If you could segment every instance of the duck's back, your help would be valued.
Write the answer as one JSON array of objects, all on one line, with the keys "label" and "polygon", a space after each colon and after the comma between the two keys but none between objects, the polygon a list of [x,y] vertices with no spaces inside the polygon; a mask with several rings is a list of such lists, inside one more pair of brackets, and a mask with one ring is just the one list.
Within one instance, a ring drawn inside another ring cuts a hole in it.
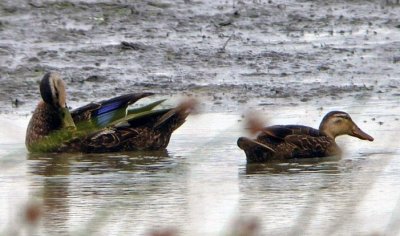
[{"label": "duck's back", "polygon": [[275,150],[274,158],[282,158],[286,159],[295,158],[302,158],[321,157],[329,155],[336,151],[336,144],[333,139],[327,136],[318,130],[311,127],[299,125],[278,125],[274,126],[266,127],[257,138],[257,141],[271,147],[271,149]]}]

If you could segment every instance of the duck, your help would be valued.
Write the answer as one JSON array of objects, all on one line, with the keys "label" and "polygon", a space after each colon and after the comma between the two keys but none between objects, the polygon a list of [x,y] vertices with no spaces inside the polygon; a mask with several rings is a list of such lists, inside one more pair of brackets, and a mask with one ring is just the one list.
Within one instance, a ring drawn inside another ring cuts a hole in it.
[{"label": "duck", "polygon": [[166,100],[160,100],[138,108],[128,109],[128,106],[143,98],[154,94],[149,92],[135,93],[130,93],[97,102],[93,102],[86,105],[70,111],[67,105],[66,85],[58,72],[47,72],[40,81],[40,94],[42,99],[38,104],[33,113],[27,128],[25,142],[27,150],[32,153],[65,152],[98,153],[116,152],[142,150],[162,150],[168,146],[172,133],[183,124],[193,108],[194,101],[190,100],[185,101],[175,107],[167,109],[153,109]]},{"label": "duck", "polygon": [[261,128],[255,139],[244,137],[240,137],[237,141],[237,146],[245,152],[247,163],[259,163],[273,161],[282,161],[292,159],[310,158],[334,156],[341,154],[341,150],[335,141],[335,138],[341,135],[349,135],[364,140],[372,141],[375,139],[363,131],[357,126],[348,113],[341,111],[331,111],[324,116],[320,124],[319,129],[301,125],[276,125]]}]

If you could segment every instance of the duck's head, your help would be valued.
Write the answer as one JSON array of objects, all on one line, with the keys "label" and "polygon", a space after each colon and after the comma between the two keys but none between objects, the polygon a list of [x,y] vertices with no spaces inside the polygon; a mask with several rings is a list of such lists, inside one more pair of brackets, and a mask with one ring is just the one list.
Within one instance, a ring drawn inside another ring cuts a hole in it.
[{"label": "duck's head", "polygon": [[71,128],[75,129],[75,125],[73,121],[72,117],[66,104],[66,87],[64,82],[61,78],[59,74],[54,72],[49,72],[44,75],[41,81],[40,86],[40,93],[43,100],[48,105],[53,108],[53,110],[57,111],[61,118],[63,127],[67,128]]},{"label": "duck's head", "polygon": [[319,130],[328,136],[332,138],[336,138],[338,136],[347,134],[348,135],[356,137],[360,139],[365,140],[373,141],[375,139],[363,131],[352,121],[351,117],[347,113],[340,111],[332,111],[325,115],[325,116],[321,122]]}]

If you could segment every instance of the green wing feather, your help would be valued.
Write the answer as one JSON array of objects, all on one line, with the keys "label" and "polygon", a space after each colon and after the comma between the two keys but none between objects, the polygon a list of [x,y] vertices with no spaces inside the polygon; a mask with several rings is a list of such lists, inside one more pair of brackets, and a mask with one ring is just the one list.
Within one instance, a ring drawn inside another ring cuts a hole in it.
[{"label": "green wing feather", "polygon": [[127,113],[129,115],[127,116],[134,114],[136,114],[149,111],[153,109],[157,106],[164,102],[165,101],[167,100],[165,99],[164,99],[154,102],[142,107],[131,109],[129,109]]},{"label": "green wing feather", "polygon": [[140,119],[153,116],[158,114],[165,113],[171,109],[160,109],[158,110],[150,110],[139,113],[127,115],[124,119],[119,120],[112,123],[112,125],[122,125],[127,123],[132,123]]}]

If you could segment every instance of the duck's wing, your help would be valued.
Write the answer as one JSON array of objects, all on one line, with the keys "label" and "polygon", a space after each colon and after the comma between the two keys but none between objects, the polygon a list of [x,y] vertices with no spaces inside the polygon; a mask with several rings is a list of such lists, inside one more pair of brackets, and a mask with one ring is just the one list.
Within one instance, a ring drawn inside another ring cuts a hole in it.
[{"label": "duck's wing", "polygon": [[[133,127],[146,126],[156,130],[156,129],[163,130],[163,132],[172,132],[184,123],[187,117],[195,108],[196,104],[195,100],[190,99],[182,102],[174,108],[157,110],[148,110],[144,112],[130,114],[126,117],[126,121]],[[164,101],[165,100],[161,100],[156,102],[147,106],[155,106]]]},{"label": "duck's wing", "polygon": [[76,109],[71,112],[74,121],[77,126],[86,126],[90,124],[91,128],[102,128],[117,120],[121,119],[125,117],[127,113],[127,107],[140,99],[154,94],[152,93],[133,93],[120,96],[94,103],[91,103],[84,106]]},{"label": "duck's wing", "polygon": [[328,147],[332,144],[332,139],[323,134],[318,130],[307,126],[295,125],[288,125],[284,126],[277,126],[267,127],[266,131],[262,135],[264,142],[268,141],[269,143],[273,143],[281,149],[286,151],[294,158],[320,157],[325,156],[326,151]]},{"label": "duck's wing", "polygon": [[[108,127],[94,132],[83,134],[73,139],[66,143],[65,148],[67,150],[78,150],[86,152],[108,152],[125,150],[145,149],[159,147],[153,143],[161,138],[167,145],[171,133],[177,128],[184,123],[185,119],[189,113],[182,109],[177,109],[178,107],[174,108],[158,110],[153,110],[127,115],[124,119],[112,122]],[[163,124],[156,125],[161,119]],[[161,143],[159,146],[163,146]],[[64,147],[60,149],[62,151]]]},{"label": "duck's wing", "polygon": [[266,127],[260,134],[257,138],[257,141],[266,145],[272,147],[290,157],[295,158],[318,157],[324,156],[327,149],[332,142],[332,140],[328,137],[323,134],[318,130],[307,126],[297,125],[280,125],[274,126]]},{"label": "duck's wing", "polygon": [[286,147],[285,138],[296,133],[300,133],[303,127],[304,126],[297,126],[291,125],[287,126],[283,125],[276,125],[263,128],[260,133],[255,140],[243,137],[240,137],[237,142],[239,147],[246,152],[247,160],[249,162],[261,162],[269,160],[273,158],[278,151],[278,156],[282,150],[282,147],[284,147],[285,151],[291,147]]},{"label": "duck's wing", "polygon": [[319,136],[321,135],[320,131],[311,127],[299,125],[274,125],[276,126],[271,126],[267,127],[262,130],[262,134],[268,135],[275,138],[284,139],[286,136],[291,135],[304,135],[315,136]]},{"label": "duck's wing", "polygon": [[131,127],[136,127],[145,126],[155,130],[157,129],[162,130],[165,132],[172,132],[180,126],[185,122],[187,117],[191,113],[191,108],[182,105],[178,105],[178,106],[174,108],[157,110],[152,110],[140,113],[133,116],[127,115],[127,121]]},{"label": "duck's wing", "polygon": [[262,143],[245,137],[240,137],[237,141],[237,145],[244,151],[246,155],[247,163],[265,162],[273,159],[276,153],[276,151],[273,146],[270,145],[266,143]]},{"label": "duck's wing", "polygon": [[153,102],[147,105],[137,108],[129,109],[127,113],[127,115],[137,114],[145,112],[152,110],[159,105],[165,101],[166,101],[166,99],[162,99],[155,102]]},{"label": "duck's wing", "polygon": [[286,138],[293,135],[304,136],[318,137],[322,135],[319,130],[307,126],[297,125],[277,125],[273,126],[265,127],[257,137],[257,141],[259,141],[265,143],[271,143],[276,144],[287,141]]},{"label": "duck's wing", "polygon": [[286,136],[284,140],[286,144],[293,148],[293,154],[292,152],[293,157],[299,158],[316,157],[321,157],[326,156],[327,151],[334,141],[330,138],[324,135],[316,136],[309,135],[305,134],[302,135],[296,134]]},{"label": "duck's wing", "polygon": [[274,153],[277,151],[273,149],[275,148],[273,147],[272,147],[267,144],[262,143],[255,140],[250,139],[245,137],[240,137],[237,141],[237,145],[243,150],[249,150],[253,148],[259,147],[269,152]]},{"label": "duck's wing", "polygon": [[297,158],[320,157],[325,156],[327,148],[332,144],[332,140],[317,130],[310,127],[298,125],[278,125],[264,128],[258,136],[256,140],[252,140],[245,138],[241,138],[238,140],[238,144],[241,149],[245,150],[248,162],[260,162],[268,160],[272,158],[286,158],[284,159]]}]

